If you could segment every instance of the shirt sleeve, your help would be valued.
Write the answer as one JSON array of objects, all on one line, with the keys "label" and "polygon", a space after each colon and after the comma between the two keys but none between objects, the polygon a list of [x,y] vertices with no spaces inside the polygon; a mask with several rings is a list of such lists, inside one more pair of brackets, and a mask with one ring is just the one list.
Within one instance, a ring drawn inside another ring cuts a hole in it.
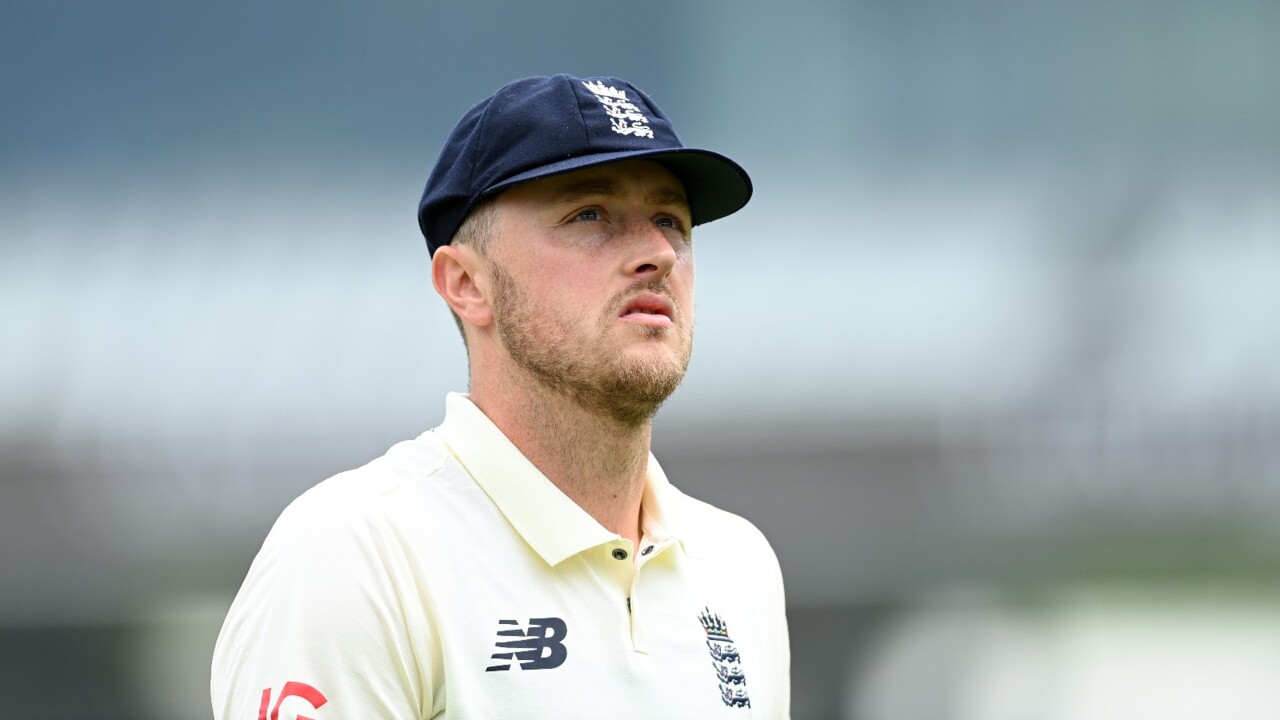
[{"label": "shirt sleeve", "polygon": [[386,522],[372,511],[316,500],[305,495],[284,512],[268,536],[228,614],[215,647],[211,676],[212,706],[216,720],[330,720],[354,718],[383,718],[391,720],[432,717],[436,699],[438,653],[430,651],[431,630],[423,613],[405,610],[421,606],[403,602],[406,592],[412,592],[415,577]]},{"label": "shirt sleeve", "polygon": [[768,551],[769,562],[767,566],[773,591],[771,595],[771,610],[774,617],[774,630],[772,634],[775,644],[773,652],[777,658],[775,683],[779,691],[779,705],[784,714],[779,717],[789,720],[791,703],[790,669],[791,655],[783,579],[780,566],[774,553],[770,547]]}]

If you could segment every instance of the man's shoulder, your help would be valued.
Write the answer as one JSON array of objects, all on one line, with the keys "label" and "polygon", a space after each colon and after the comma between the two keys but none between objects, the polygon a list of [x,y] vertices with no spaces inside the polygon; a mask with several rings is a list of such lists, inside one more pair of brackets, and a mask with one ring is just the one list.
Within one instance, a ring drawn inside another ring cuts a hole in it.
[{"label": "man's shoulder", "polygon": [[321,520],[329,521],[357,518],[382,509],[398,507],[409,497],[430,492],[440,484],[435,480],[455,474],[458,468],[447,446],[434,431],[427,431],[416,438],[398,443],[382,455],[359,467],[336,474],[316,484],[293,500],[280,516],[280,523]]},{"label": "man's shoulder", "polygon": [[669,497],[678,503],[685,531],[698,541],[701,547],[722,548],[725,552],[738,551],[750,548],[773,555],[773,550],[764,534],[753,522],[740,515],[689,495],[672,486]]}]

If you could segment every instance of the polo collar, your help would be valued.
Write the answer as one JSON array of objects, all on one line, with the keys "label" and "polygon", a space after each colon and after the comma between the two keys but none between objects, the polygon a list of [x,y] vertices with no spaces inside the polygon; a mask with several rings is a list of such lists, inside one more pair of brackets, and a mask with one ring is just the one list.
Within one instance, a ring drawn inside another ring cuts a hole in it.
[{"label": "polo collar", "polygon": [[[490,419],[463,393],[449,393],[446,399],[446,417],[436,431],[450,448],[453,454],[526,542],[552,567],[585,550],[618,540],[620,536],[605,528],[567,496],[525,457]],[[678,491],[671,486],[656,459],[650,454],[642,507],[642,531],[649,540],[679,539]]]}]

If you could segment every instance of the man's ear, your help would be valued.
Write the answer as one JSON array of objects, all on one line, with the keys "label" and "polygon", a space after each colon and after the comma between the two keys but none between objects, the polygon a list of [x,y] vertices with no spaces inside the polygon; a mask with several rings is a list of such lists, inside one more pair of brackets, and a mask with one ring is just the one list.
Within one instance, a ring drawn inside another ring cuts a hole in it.
[{"label": "man's ear", "polygon": [[492,324],[493,316],[489,294],[489,281],[486,261],[473,248],[465,245],[446,245],[438,247],[432,259],[432,278],[435,289],[449,306],[464,322],[481,327]]}]

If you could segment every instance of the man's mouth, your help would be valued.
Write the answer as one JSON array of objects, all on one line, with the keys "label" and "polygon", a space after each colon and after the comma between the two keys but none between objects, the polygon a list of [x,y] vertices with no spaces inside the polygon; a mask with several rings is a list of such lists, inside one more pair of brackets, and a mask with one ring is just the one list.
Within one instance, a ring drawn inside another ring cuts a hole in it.
[{"label": "man's mouth", "polygon": [[673,326],[674,306],[670,300],[663,296],[655,293],[644,293],[628,301],[624,306],[619,316],[622,321],[657,327],[668,327]]}]

